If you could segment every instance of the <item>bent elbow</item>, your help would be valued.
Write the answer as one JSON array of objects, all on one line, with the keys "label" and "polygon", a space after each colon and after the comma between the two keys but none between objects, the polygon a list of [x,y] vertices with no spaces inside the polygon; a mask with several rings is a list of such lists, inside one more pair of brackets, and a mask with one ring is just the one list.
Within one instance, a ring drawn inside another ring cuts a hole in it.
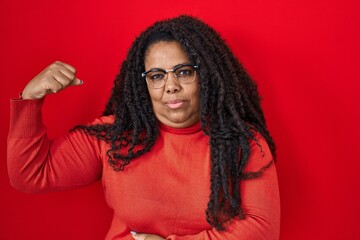
[{"label": "bent elbow", "polygon": [[9,172],[10,184],[14,189],[15,189],[21,192],[26,193],[40,193],[45,192],[45,191],[34,184],[30,183],[30,182],[25,180],[25,178],[12,175]]},{"label": "bent elbow", "polygon": [[28,193],[41,193],[46,192],[46,189],[40,184],[38,180],[40,180],[33,176],[39,176],[39,174],[34,173],[30,174],[29,172],[22,172],[21,170],[12,168],[11,165],[8,165],[8,172],[10,183],[11,186],[15,189],[21,192]]},{"label": "bent elbow", "polygon": [[31,187],[28,186],[22,182],[17,180],[18,179],[14,179],[10,177],[10,185],[15,189],[21,192],[28,193],[32,193]]}]

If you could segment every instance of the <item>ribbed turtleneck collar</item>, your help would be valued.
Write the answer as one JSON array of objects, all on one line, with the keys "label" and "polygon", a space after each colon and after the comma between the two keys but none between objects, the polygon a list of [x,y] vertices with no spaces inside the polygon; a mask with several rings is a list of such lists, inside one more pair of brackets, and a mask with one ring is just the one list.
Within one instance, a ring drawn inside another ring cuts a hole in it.
[{"label": "ribbed turtleneck collar", "polygon": [[158,124],[160,128],[161,129],[168,132],[178,134],[190,134],[201,131],[202,130],[201,127],[200,121],[197,122],[190,126],[185,128],[174,128],[163,124],[159,122],[158,123]]}]

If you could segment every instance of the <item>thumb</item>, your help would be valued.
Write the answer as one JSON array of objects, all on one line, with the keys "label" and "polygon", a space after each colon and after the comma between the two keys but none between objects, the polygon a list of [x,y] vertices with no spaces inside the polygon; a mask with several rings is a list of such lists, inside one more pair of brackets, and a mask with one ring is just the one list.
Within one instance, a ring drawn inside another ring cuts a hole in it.
[{"label": "thumb", "polygon": [[78,78],[76,76],[72,82],[71,82],[70,86],[75,86],[82,85],[84,82]]}]

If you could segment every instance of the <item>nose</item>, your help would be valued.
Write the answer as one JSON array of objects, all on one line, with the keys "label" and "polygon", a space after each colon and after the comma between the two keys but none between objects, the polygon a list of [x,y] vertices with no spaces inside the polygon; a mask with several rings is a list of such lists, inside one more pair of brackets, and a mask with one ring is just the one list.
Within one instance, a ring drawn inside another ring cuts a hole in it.
[{"label": "nose", "polygon": [[170,94],[173,93],[179,92],[181,90],[181,86],[179,82],[175,77],[174,73],[172,72],[168,72],[167,75],[167,79],[165,85],[165,89],[166,93]]}]

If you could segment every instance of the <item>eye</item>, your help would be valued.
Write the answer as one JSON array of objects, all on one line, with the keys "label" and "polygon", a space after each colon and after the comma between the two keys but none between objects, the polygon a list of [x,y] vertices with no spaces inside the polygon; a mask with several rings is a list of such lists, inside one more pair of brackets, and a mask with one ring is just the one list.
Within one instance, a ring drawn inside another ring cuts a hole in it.
[{"label": "eye", "polygon": [[179,77],[185,77],[192,76],[194,74],[194,70],[190,67],[183,67],[185,68],[181,68],[176,71],[176,75]]},{"label": "eye", "polygon": [[160,72],[150,72],[150,74],[149,72],[147,76],[150,80],[155,81],[159,81],[164,79],[165,75],[164,73]]}]

